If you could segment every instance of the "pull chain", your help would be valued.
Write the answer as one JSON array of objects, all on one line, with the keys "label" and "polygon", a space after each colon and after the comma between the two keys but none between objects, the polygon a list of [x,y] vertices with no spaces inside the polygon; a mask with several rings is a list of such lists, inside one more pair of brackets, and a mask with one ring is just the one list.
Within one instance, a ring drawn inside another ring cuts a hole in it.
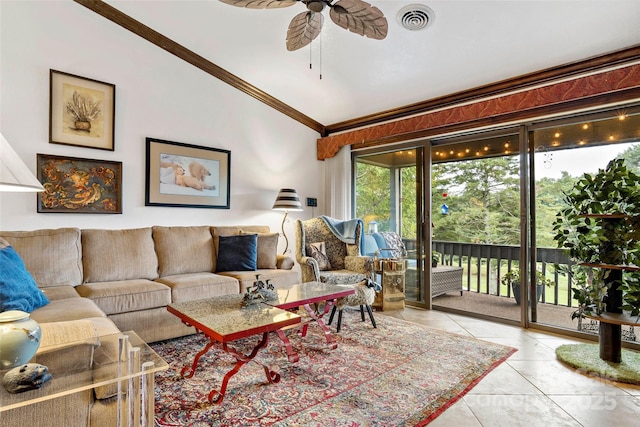
[{"label": "pull chain", "polygon": [[320,45],[319,50],[319,68],[320,66],[319,75],[319,79],[322,80],[322,35],[320,35],[319,41]]}]

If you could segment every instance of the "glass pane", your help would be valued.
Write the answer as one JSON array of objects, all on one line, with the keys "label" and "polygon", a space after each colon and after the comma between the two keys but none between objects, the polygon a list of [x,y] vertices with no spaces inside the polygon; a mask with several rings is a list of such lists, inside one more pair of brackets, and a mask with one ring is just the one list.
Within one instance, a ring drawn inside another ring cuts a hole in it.
[{"label": "glass pane", "polygon": [[[432,269],[431,284],[433,298],[432,303],[434,308],[451,309],[517,321],[521,319],[521,309],[515,302],[512,288],[500,280],[507,272],[518,267],[520,256],[520,195],[519,134],[507,131],[500,134],[480,134],[457,138],[454,142],[438,141],[432,149],[432,219],[433,223],[432,244],[437,260],[438,267]],[[445,270],[452,267],[462,268],[462,283],[455,288],[446,284]]]},{"label": "glass pane", "polygon": [[[597,334],[599,326],[597,322],[586,319],[571,318],[580,304],[574,299],[568,275],[556,270],[554,265],[566,266],[569,261],[565,253],[558,248],[553,238],[552,224],[558,212],[563,208],[562,191],[570,191],[576,181],[586,173],[593,174],[606,167],[609,162],[616,158],[624,158],[627,167],[640,174],[640,114],[621,110],[589,117],[569,123],[563,122],[557,125],[552,125],[531,131],[529,137],[534,147],[534,168],[533,173],[535,194],[535,224],[537,252],[537,267],[554,285],[544,288],[540,300],[536,307],[536,322]],[[627,326],[622,326],[623,339],[635,340],[633,329]]]},{"label": "glass pane", "polygon": [[[423,207],[421,202],[422,182],[422,148],[356,156],[355,164],[355,193],[356,216],[365,222],[365,254],[379,258],[407,258],[404,292],[406,301],[425,302],[422,282],[424,257],[420,255],[423,251],[424,243],[419,240]],[[387,248],[395,249],[393,242],[394,237],[400,240],[403,247],[403,253],[386,251]]]}]

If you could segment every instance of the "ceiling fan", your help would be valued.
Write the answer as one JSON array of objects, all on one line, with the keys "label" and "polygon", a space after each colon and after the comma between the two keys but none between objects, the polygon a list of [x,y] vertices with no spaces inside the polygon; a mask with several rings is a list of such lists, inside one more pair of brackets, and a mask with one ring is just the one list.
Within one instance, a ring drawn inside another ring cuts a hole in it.
[{"label": "ceiling fan", "polygon": [[295,16],[288,27],[286,43],[287,50],[292,51],[299,49],[307,45],[320,34],[324,18],[321,12],[328,6],[330,10],[330,16],[333,22],[339,26],[352,32],[373,39],[381,40],[386,37],[388,30],[388,23],[382,12],[376,7],[361,0],[338,0],[335,4],[333,0],[219,0],[230,5],[255,9],[265,9],[289,7],[299,2],[304,4],[307,10]]}]

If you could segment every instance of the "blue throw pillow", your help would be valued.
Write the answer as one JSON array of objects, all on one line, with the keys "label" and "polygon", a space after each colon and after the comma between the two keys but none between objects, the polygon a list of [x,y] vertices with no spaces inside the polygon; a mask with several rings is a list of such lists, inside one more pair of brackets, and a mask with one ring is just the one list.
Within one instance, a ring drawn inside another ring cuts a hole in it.
[{"label": "blue throw pillow", "polygon": [[216,272],[239,271],[255,271],[257,267],[257,234],[242,234],[244,235],[223,236],[219,236],[218,255],[216,267]]},{"label": "blue throw pillow", "polygon": [[29,313],[36,309],[50,303],[45,295],[37,286],[36,282],[26,268],[21,258],[13,248],[0,242],[0,312],[11,310],[19,310]]}]

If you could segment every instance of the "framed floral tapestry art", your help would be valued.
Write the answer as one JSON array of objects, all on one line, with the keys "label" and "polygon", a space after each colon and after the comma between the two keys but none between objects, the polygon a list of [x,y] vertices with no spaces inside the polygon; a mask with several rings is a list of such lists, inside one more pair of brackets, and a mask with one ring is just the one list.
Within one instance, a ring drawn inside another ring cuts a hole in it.
[{"label": "framed floral tapestry art", "polygon": [[37,154],[37,174],[39,180],[45,188],[44,192],[38,193],[37,200],[37,212],[42,213],[82,213],[105,214],[122,214],[122,163],[118,162]]}]

